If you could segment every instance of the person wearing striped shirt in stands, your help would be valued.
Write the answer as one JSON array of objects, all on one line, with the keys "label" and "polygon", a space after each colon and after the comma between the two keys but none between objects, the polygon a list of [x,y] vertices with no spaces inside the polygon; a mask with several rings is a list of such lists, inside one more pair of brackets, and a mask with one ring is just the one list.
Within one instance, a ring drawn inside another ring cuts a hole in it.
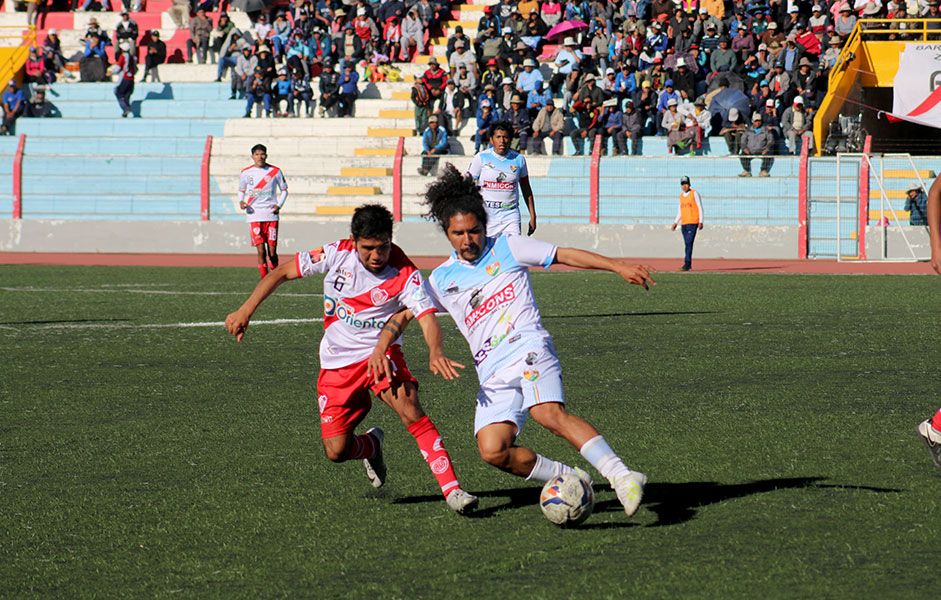
[{"label": "person wearing striped shirt in stands", "polygon": [[685,259],[681,271],[690,271],[694,241],[698,230],[703,229],[701,198],[698,192],[691,188],[688,176],[683,176],[680,181],[682,190],[679,200],[679,207],[671,229],[675,231],[680,224],[685,246]]},{"label": "person wearing striped shirt in stands", "polygon": [[[260,143],[252,147],[252,165],[242,170],[240,174],[238,196],[240,208],[245,211],[250,227],[251,244],[257,248],[258,269],[262,279],[269,273],[269,263],[272,270],[278,266],[277,243],[278,228],[280,211],[287,199],[288,189],[283,172],[277,167],[267,163],[267,148]],[[276,196],[278,189],[280,193]]]}]

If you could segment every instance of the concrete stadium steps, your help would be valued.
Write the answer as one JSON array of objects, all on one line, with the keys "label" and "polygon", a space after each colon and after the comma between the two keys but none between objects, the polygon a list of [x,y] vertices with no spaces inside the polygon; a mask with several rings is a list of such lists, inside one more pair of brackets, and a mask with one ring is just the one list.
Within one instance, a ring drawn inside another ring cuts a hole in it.
[{"label": "concrete stadium steps", "polygon": [[182,178],[189,173],[194,173],[198,182],[201,155],[166,156],[162,155],[149,156],[84,155],[68,154],[64,155],[30,156],[24,159],[24,177],[34,173],[50,178],[62,178],[62,192],[71,191],[67,181],[85,174],[91,174],[115,178],[116,182],[131,181],[129,176],[140,175],[157,179],[166,176],[171,177],[175,175]]},{"label": "concrete stadium steps", "polygon": [[113,195],[99,194],[71,195],[53,194],[49,195],[30,193],[28,201],[24,200],[24,218],[31,219],[108,220],[122,221],[129,220],[152,220],[156,221],[177,220],[198,220],[200,215],[200,200],[198,195],[189,194],[170,197],[164,194],[155,195],[122,193]]},{"label": "concrete stadium steps", "polygon": [[[196,83],[136,83],[132,99],[136,101],[197,101],[228,100],[231,91],[227,84],[211,82]],[[51,87],[46,99],[54,103],[61,101],[110,101],[117,105],[114,93],[116,83],[77,83],[57,84]]]},{"label": "concrete stadium steps", "polygon": [[23,119],[17,121],[17,133],[24,133],[30,136],[84,138],[106,137],[127,139],[136,137],[157,138],[173,135],[192,138],[210,135],[221,135],[226,119],[216,119],[191,120],[183,119],[100,119],[74,118],[50,119]]},{"label": "concrete stadium steps", "polygon": [[101,174],[101,171],[90,171],[86,174],[51,175],[43,169],[35,167],[24,169],[23,178],[24,193],[53,195],[62,194],[65,185],[72,188],[104,194],[134,194],[157,195],[162,194],[171,195],[178,194],[199,195],[199,179],[183,178],[166,175],[156,176],[127,170],[120,179],[113,176],[113,171],[109,169],[108,174]]},{"label": "concrete stadium steps", "polygon": [[225,136],[308,136],[317,138],[332,136],[357,136],[377,138],[407,136],[414,135],[414,119],[383,119],[364,117],[345,119],[250,119],[230,120],[225,125]]},{"label": "concrete stadium steps", "polygon": [[[225,100],[181,100],[169,102],[131,99],[132,117],[148,119],[159,118],[190,119],[217,119],[236,118],[244,115],[245,101]],[[120,117],[121,111],[115,99],[110,101],[99,101],[83,100],[54,102],[55,106],[65,115],[74,115],[84,112],[86,118],[96,119]]]},{"label": "concrete stadium steps", "polygon": [[[391,177],[393,159],[388,157],[364,158],[324,158],[324,160],[312,160],[307,156],[274,153],[269,145],[269,154],[271,162],[283,170],[291,183],[295,176],[330,176],[357,177]],[[240,155],[217,154],[214,143],[214,148],[210,163],[211,174],[221,176],[236,176],[251,162],[248,152],[251,146],[246,146]]]}]

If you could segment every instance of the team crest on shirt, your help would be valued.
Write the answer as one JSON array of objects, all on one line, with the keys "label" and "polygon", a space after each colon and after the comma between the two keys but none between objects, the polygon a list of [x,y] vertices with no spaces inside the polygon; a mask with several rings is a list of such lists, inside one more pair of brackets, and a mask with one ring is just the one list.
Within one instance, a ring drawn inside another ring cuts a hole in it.
[{"label": "team crest on shirt", "polygon": [[539,377],[540,373],[536,370],[526,369],[528,370],[524,370],[522,374],[525,379],[531,382],[536,381]]},{"label": "team crest on shirt", "polygon": [[515,173],[518,169],[518,166],[514,165],[511,165],[510,168],[511,172]]},{"label": "team crest on shirt", "polygon": [[499,261],[495,261],[485,267],[486,273],[492,277],[497,275],[500,271],[501,265]]},{"label": "team crest on shirt", "polygon": [[500,171],[496,179],[497,179],[498,182],[502,182],[506,181],[506,175],[504,172]]},{"label": "team crest on shirt", "polygon": [[481,299],[482,289],[476,289],[472,294],[469,300],[469,304],[472,309],[476,309],[480,304]]},{"label": "team crest on shirt", "polygon": [[388,300],[389,296],[387,291],[381,288],[375,287],[370,292],[370,298],[374,306],[378,306],[384,303]]}]

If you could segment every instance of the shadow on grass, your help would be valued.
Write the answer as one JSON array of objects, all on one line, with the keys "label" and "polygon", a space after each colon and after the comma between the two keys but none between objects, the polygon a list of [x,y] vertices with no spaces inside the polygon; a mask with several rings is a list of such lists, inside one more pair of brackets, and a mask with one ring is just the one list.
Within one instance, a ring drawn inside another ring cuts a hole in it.
[{"label": "shadow on grass", "polygon": [[[655,483],[646,485],[642,507],[657,515],[657,521],[646,526],[653,527],[681,524],[695,518],[698,508],[752,495],[787,489],[831,489],[865,491],[876,493],[901,493],[900,489],[852,485],[822,484],[825,478],[819,477],[765,479],[736,484],[724,484],[716,482]],[[483,507],[471,514],[469,518],[490,518],[503,511],[524,508],[535,509],[538,504],[541,487],[534,486],[474,492],[481,499]],[[392,504],[412,504],[442,501],[440,495],[423,495],[392,499]],[[622,506],[616,498],[596,502],[594,512],[622,512]],[[600,523],[594,524],[589,522],[579,529],[609,529],[637,526],[630,522]],[[602,484],[594,484],[596,494],[609,491],[609,486]],[[500,503],[493,505],[483,499],[503,499]]]},{"label": "shadow on grass", "polygon": [[[821,484],[826,478],[818,477],[801,477],[797,478],[778,478],[759,480],[735,484],[726,484],[715,482],[651,483],[645,489],[643,507],[657,515],[657,521],[647,526],[654,527],[682,524],[696,517],[697,509],[706,506],[753,495],[787,489],[838,489],[867,491],[877,493],[898,493],[903,490],[868,486]],[[622,511],[621,505],[615,498],[596,504],[595,513],[609,510]]]},{"label": "shadow on grass", "polygon": [[592,314],[574,314],[547,316],[543,315],[543,320],[587,318],[622,317],[666,316],[698,315],[711,314],[717,314],[718,311],[650,311],[648,312],[628,312],[614,313]]}]

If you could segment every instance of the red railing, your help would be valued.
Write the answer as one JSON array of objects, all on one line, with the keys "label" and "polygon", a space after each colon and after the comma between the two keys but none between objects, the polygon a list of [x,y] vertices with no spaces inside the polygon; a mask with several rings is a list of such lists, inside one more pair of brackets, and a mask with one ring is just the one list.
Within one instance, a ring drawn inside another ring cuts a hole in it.
[{"label": "red railing", "polygon": [[599,200],[600,178],[600,163],[602,139],[602,135],[596,135],[593,142],[592,147],[590,170],[590,186],[589,209],[589,224],[599,224]]},{"label": "red railing", "polygon": [[26,136],[25,134],[20,134],[18,144],[14,159],[13,168],[13,191],[12,189],[13,196],[12,219],[22,219],[22,167]]},{"label": "red railing", "polygon": [[809,150],[810,144],[805,141],[802,144],[799,166],[798,198],[799,202],[798,211],[798,259],[808,259],[808,216]]},{"label": "red railing", "polygon": [[210,221],[210,162],[213,136],[209,135],[206,139],[201,166],[201,184],[200,188],[201,204],[201,208],[200,212],[202,221]]},{"label": "red railing", "polygon": [[405,141],[404,137],[399,137],[395,152],[393,165],[392,208],[394,222],[402,222],[402,166],[404,151],[404,145]]},{"label": "red railing", "polygon": [[864,155],[860,163],[859,186],[858,217],[857,248],[857,255],[860,260],[867,260],[866,243],[866,229],[868,225],[868,220],[870,197],[870,169],[869,154],[871,150],[872,135],[867,135],[864,141],[863,152]]}]

